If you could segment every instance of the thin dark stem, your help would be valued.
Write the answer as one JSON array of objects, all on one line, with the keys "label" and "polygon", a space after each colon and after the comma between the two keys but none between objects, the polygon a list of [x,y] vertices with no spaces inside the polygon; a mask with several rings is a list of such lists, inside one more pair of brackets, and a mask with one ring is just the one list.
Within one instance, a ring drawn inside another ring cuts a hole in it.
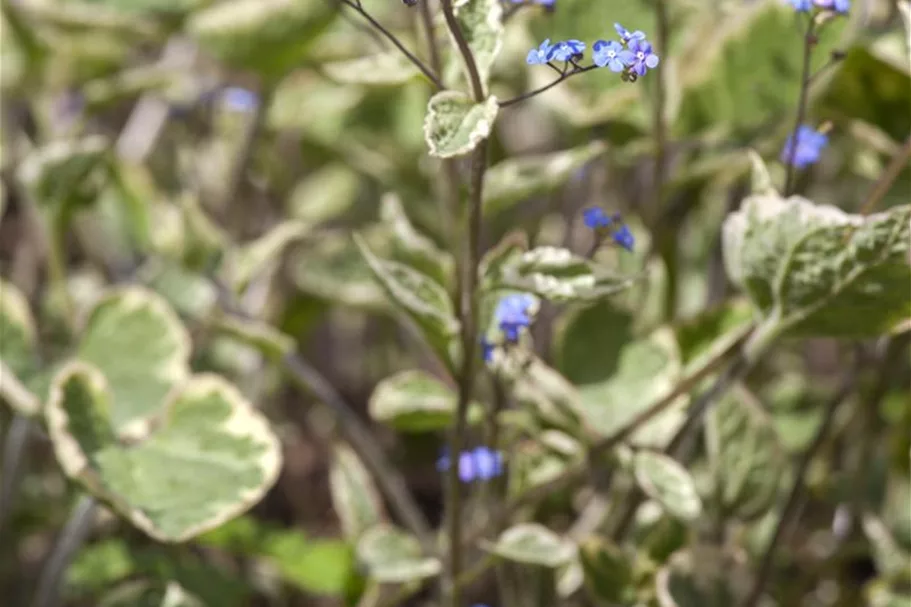
[{"label": "thin dark stem", "polygon": [[436,38],[432,15],[429,4],[429,0],[420,0],[419,4],[420,15],[427,40],[427,44],[430,57],[431,66],[435,73],[442,73],[442,61],[438,42]]},{"label": "thin dark stem", "polygon": [[85,495],[80,498],[59,537],[48,560],[41,573],[39,580],[33,607],[58,607],[60,600],[62,578],[73,557],[89,535],[96,511],[96,501],[91,497]]},{"label": "thin dark stem", "polygon": [[339,0],[341,3],[346,5],[357,12],[382,34],[420,70],[435,86],[439,90],[443,90],[445,87],[439,77],[418,58],[404,46],[402,42],[393,34],[369,14],[360,4],[349,0]]},{"label": "thin dark stem", "polygon": [[843,383],[827,405],[824,417],[812,442],[799,462],[792,487],[772,538],[763,556],[759,570],[751,590],[743,604],[743,607],[755,607],[759,602],[766,586],[771,576],[776,550],[791,522],[792,516],[796,513],[803,494],[804,484],[804,478],[813,458],[824,442],[840,407],[854,388],[856,378],[853,372]]},{"label": "thin dark stem", "polygon": [[805,118],[809,86],[811,80],[810,69],[811,65],[812,51],[815,44],[815,20],[810,18],[804,37],[804,43],[800,90],[796,115],[795,125],[790,138],[791,143],[788,153],[784,191],[785,196],[791,195],[796,174],[794,164],[798,143],[798,132]]},{"label": "thin dark stem", "polygon": [[[667,143],[667,126],[665,117],[666,93],[667,87],[665,70],[660,68],[657,72],[653,121],[655,148],[655,154],[653,171],[654,211],[652,216],[656,217],[660,214],[661,204],[661,197],[665,175],[665,167]],[[656,51],[661,56],[666,56],[668,47],[669,27],[667,8],[665,0],[656,0],[655,4],[656,14]]]},{"label": "thin dark stem", "polygon": [[13,419],[6,433],[3,446],[2,475],[0,479],[0,536],[1,538],[4,524],[11,512],[17,495],[22,475],[23,455],[34,424],[31,419],[18,413]]},{"label": "thin dark stem", "polygon": [[441,0],[441,5],[447,25],[455,41],[466,67],[468,74],[473,96],[476,102],[480,103],[484,101],[485,97],[485,93],[484,88],[474,56],[455,16],[452,0]]},{"label": "thin dark stem", "polygon": [[588,66],[561,73],[560,77],[549,83],[548,84],[513,98],[499,102],[499,107],[506,107],[523,101],[541,93],[545,92],[571,77],[575,75],[587,72],[599,68],[595,64]]},{"label": "thin dark stem", "polygon": [[[480,255],[480,236],[482,224],[482,207],[483,181],[487,163],[487,141],[483,140],[472,152],[469,188],[468,213],[465,234],[466,246],[460,258],[458,297],[461,328],[462,363],[458,379],[458,395],[455,421],[450,436],[450,452],[457,462],[462,450],[467,430],[467,412],[474,388],[476,351],[476,293]],[[448,573],[443,578],[443,604],[455,607],[460,607],[460,588],[457,583],[462,569],[462,547],[461,488],[458,465],[454,465],[449,468],[447,483],[447,526],[449,546]],[[448,28],[460,52],[468,74],[474,100],[480,104],[485,98],[485,91],[475,59],[456,18],[451,0],[441,0],[441,5]]]}]

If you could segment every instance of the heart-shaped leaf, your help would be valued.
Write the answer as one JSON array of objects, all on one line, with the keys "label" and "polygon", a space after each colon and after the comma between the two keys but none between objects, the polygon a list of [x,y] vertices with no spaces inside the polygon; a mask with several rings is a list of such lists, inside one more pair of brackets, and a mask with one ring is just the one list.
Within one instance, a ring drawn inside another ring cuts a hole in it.
[{"label": "heart-shaped leaf", "polygon": [[753,520],[763,515],[774,503],[777,497],[780,480],[785,473],[787,464],[774,427],[764,411],[742,393],[740,397],[732,395],[724,399],[710,411],[706,427],[706,438],[707,448],[715,474],[715,497],[720,503],[716,505],[725,517],[734,516],[742,520]]},{"label": "heart-shaped leaf", "polygon": [[[377,385],[369,401],[368,408],[372,418],[403,432],[427,432],[445,429],[450,426],[455,415],[457,396],[453,390],[426,372],[418,370],[407,370],[387,378]],[[469,410],[469,421],[479,421],[484,416],[480,404],[474,403]]]},{"label": "heart-shaped leaf", "polygon": [[41,406],[40,397],[27,388],[28,381],[35,376],[39,369],[36,345],[36,329],[27,299],[14,285],[0,279],[0,397],[19,413],[29,416],[37,413]]},{"label": "heart-shaped leaf", "polygon": [[419,71],[402,53],[396,50],[359,58],[330,62],[322,65],[322,70],[331,79],[342,84],[384,85],[396,85],[403,84],[417,75]]},{"label": "heart-shaped leaf", "polygon": [[334,6],[324,2],[302,2],[295,0],[233,0],[229,2],[217,3],[192,15],[187,25],[187,29],[203,48],[225,63],[236,68],[258,70],[268,77],[280,77],[297,64],[315,42],[319,34],[329,23],[334,15]]},{"label": "heart-shaped leaf", "polygon": [[356,235],[355,240],[365,260],[388,296],[421,330],[425,338],[443,360],[450,364],[459,358],[457,350],[458,343],[455,339],[459,332],[459,322],[454,316],[452,302],[444,288],[429,277],[401,263],[380,259],[372,253],[362,238]]},{"label": "heart-shaped leaf", "polygon": [[572,302],[595,301],[616,293],[633,285],[636,277],[623,277],[607,274],[591,261],[585,258],[575,255],[567,249],[555,247],[543,246],[524,252],[500,268],[501,275],[498,281],[492,284],[492,288],[511,289],[530,292],[544,299],[559,302]]},{"label": "heart-shaped leaf", "polygon": [[101,371],[113,397],[108,415],[118,435],[132,434],[145,431],[145,423],[159,411],[171,389],[189,375],[190,340],[186,330],[176,315],[163,299],[153,293],[140,288],[131,287],[110,292],[98,302],[88,316],[76,357]]},{"label": "heart-shaped leaf", "polygon": [[780,330],[787,330],[789,335],[847,337],[873,336],[892,331],[911,317],[911,302],[906,291],[911,275],[908,251],[911,246],[911,206],[902,206],[869,216],[852,215],[830,206],[818,205],[799,197],[783,199],[776,196],[758,195],[746,198],[740,211],[727,217],[723,230],[725,262],[731,280],[745,289],[756,307]]},{"label": "heart-shaped leaf", "polygon": [[465,94],[457,91],[444,91],[434,95],[429,101],[424,124],[424,135],[432,156],[447,158],[467,154],[489,135],[498,112],[499,106],[496,98],[492,96],[482,103],[478,104]]},{"label": "heart-shaped leaf", "polygon": [[100,370],[82,362],[72,362],[55,377],[46,411],[48,430],[58,461],[65,473],[150,536],[160,541],[181,542],[221,524],[255,505],[276,480],[281,464],[280,447],[267,422],[232,385],[216,375],[197,375],[184,382],[171,393],[150,424],[156,429],[138,444],[126,445],[118,439],[119,428],[114,419],[117,396]]},{"label": "heart-shaped leaf", "polygon": [[583,167],[606,150],[605,144],[599,140],[576,148],[553,153],[510,158],[495,165],[486,172],[484,184],[484,213],[491,215],[501,212],[531,197],[552,192],[564,184]]},{"label": "heart-shaped leaf", "polygon": [[576,554],[576,549],[575,545],[542,525],[535,523],[527,523],[514,526],[502,532],[496,542],[486,548],[492,553],[507,560],[530,565],[536,565],[551,568],[557,568],[570,562]]},{"label": "heart-shaped leaf", "polygon": [[359,562],[365,566],[369,577],[380,583],[399,584],[417,581],[438,575],[442,568],[441,562],[436,557],[424,557],[418,540],[405,532],[391,525],[379,524],[366,531],[358,542],[356,552]]},{"label": "heart-shaped leaf", "polygon": [[343,532],[347,538],[353,541],[358,539],[366,530],[382,522],[385,518],[380,495],[369,473],[355,453],[347,446],[339,444],[334,447],[330,470],[329,485],[335,511],[340,521]]},{"label": "heart-shaped leaf", "polygon": [[660,453],[649,451],[640,451],[634,457],[634,471],[637,482],[644,493],[659,503],[668,513],[685,521],[695,521],[702,513],[702,504],[694,481],[686,469],[673,459]]},{"label": "heart-shaped leaf", "polygon": [[[460,0],[455,3],[455,16],[460,28],[461,33],[471,50],[482,84],[486,86],[492,66],[502,46],[504,29],[502,21],[503,8],[499,0]],[[463,66],[467,83],[470,79],[467,66]],[[456,48],[456,43],[453,39],[453,48]]]}]

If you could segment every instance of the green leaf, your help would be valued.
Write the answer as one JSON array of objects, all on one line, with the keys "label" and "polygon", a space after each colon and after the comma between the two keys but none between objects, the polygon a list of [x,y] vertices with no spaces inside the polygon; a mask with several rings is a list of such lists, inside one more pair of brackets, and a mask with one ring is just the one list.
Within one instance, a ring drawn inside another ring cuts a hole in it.
[{"label": "green leaf", "polygon": [[[457,0],[454,4],[454,12],[462,34],[472,52],[482,85],[487,85],[492,66],[502,46],[504,30],[502,20],[503,10],[499,0]],[[466,82],[471,82],[467,66],[463,65]],[[455,40],[451,39],[453,48],[457,48]]]},{"label": "green leaf", "polygon": [[380,259],[373,254],[361,236],[355,234],[355,240],[364,258],[391,301],[395,303],[397,310],[402,310],[421,330],[423,335],[441,358],[449,364],[458,359],[457,355],[459,323],[454,314],[452,302],[445,288],[429,277],[401,263]]},{"label": "green leaf", "polygon": [[451,255],[438,247],[427,237],[416,230],[407,216],[400,200],[394,193],[388,193],[381,200],[380,214],[381,220],[388,228],[392,235],[392,253],[395,258],[426,274],[442,285],[448,285],[452,283],[455,263]]},{"label": "green leaf", "polygon": [[208,319],[215,311],[218,301],[218,293],[214,284],[202,274],[191,271],[178,264],[163,257],[153,257],[139,270],[138,275],[142,283],[146,285],[162,297],[181,315],[199,321]]},{"label": "green leaf", "polygon": [[[680,356],[675,340],[668,329],[663,328],[642,339],[621,344],[612,342],[602,343],[587,341],[591,358],[605,361],[604,379],[595,380],[595,365],[589,367],[591,382],[580,385],[581,408],[586,422],[601,435],[609,436],[620,430],[643,411],[672,391],[683,374]],[[688,401],[688,396],[682,396],[665,411],[633,433],[630,440],[633,444],[645,447],[663,448],[685,418],[684,409]],[[567,367],[566,372],[572,377],[573,371]],[[580,347],[577,357],[583,355]]]},{"label": "green leaf", "polygon": [[358,174],[351,168],[340,162],[333,162],[317,170],[296,184],[288,199],[287,208],[290,216],[310,224],[317,224],[339,218],[354,205],[359,192],[360,182]]},{"label": "green leaf", "polygon": [[[208,3],[211,0],[80,0],[87,6],[93,6],[120,11],[159,16],[164,15],[179,15],[188,13]],[[69,2],[66,4],[71,5],[76,3]]]},{"label": "green leaf", "polygon": [[617,371],[622,349],[625,345],[633,340],[633,314],[627,310],[619,307],[607,299],[573,312],[566,317],[558,333],[555,356],[557,369],[567,377],[571,382],[582,385],[598,382],[607,379]]},{"label": "green leaf", "polygon": [[296,346],[293,338],[265,322],[252,318],[246,318],[230,315],[225,315],[216,319],[215,326],[219,331],[231,337],[238,342],[252,347],[264,355],[274,359],[278,359],[294,351]]},{"label": "green leaf", "polygon": [[201,47],[225,63],[235,68],[256,70],[271,78],[279,78],[300,62],[334,16],[334,6],[325,2],[302,2],[294,0],[234,0],[215,4],[192,15],[187,24],[187,29],[191,36],[197,40]]},{"label": "green leaf", "polygon": [[365,566],[369,577],[381,583],[395,584],[412,582],[437,576],[442,568],[441,562],[435,557],[423,557],[419,541],[405,532],[390,525],[379,524],[366,531],[358,541],[356,553],[359,562]]},{"label": "green leaf", "polygon": [[579,553],[585,576],[585,585],[589,592],[594,596],[596,601],[613,603],[630,604],[635,603],[634,573],[630,555],[626,554],[618,547],[605,538],[595,536],[588,539],[580,547]]},{"label": "green leaf", "polygon": [[446,158],[464,155],[471,151],[489,135],[498,112],[499,106],[496,98],[492,96],[482,103],[477,104],[465,94],[457,91],[444,91],[436,94],[429,101],[424,124],[424,135],[432,156]]},{"label": "green leaf", "polygon": [[322,67],[323,72],[331,79],[341,84],[384,85],[398,85],[403,84],[416,76],[419,72],[415,65],[399,51],[395,50],[357,58],[326,63]]},{"label": "green leaf", "polygon": [[[339,305],[377,310],[385,308],[387,301],[370,268],[349,234],[340,232],[323,232],[298,247],[293,256],[292,277],[295,286],[302,291]],[[373,234],[368,234],[368,239],[372,247],[379,244]]]},{"label": "green leaf", "polygon": [[507,159],[491,167],[485,175],[483,201],[485,214],[492,215],[502,212],[531,197],[552,192],[562,186],[586,164],[606,151],[606,145],[600,141],[595,141],[586,145],[550,154],[532,155]]},{"label": "green leaf", "polygon": [[877,517],[868,513],[864,513],[862,521],[863,531],[871,546],[874,559],[879,573],[887,578],[896,578],[902,576],[911,576],[911,553],[897,542],[891,530]]},{"label": "green leaf", "polygon": [[82,362],[73,362],[55,377],[46,411],[47,428],[59,463],[67,474],[149,536],[163,542],[182,542],[241,514],[258,501],[276,480],[281,464],[281,450],[265,419],[226,381],[215,375],[195,375],[174,390],[150,425],[156,430],[138,444],[127,445],[118,440],[113,414],[116,409],[115,395],[100,370]]},{"label": "green leaf", "polygon": [[41,406],[40,397],[27,387],[29,380],[33,378],[39,369],[35,325],[27,299],[14,285],[0,279],[0,398],[21,414],[29,416],[37,414]]},{"label": "green leaf", "polygon": [[705,365],[745,336],[754,324],[754,309],[745,298],[736,298],[675,324],[673,328],[683,362],[687,371],[695,370]]},{"label": "green leaf", "polygon": [[565,565],[573,559],[576,553],[575,545],[542,525],[535,523],[522,523],[509,528],[502,532],[495,543],[486,547],[489,551],[503,559],[524,564],[555,568]]},{"label": "green leaf", "polygon": [[106,174],[101,169],[104,163],[109,145],[107,139],[99,135],[94,135],[76,140],[62,140],[49,143],[28,153],[19,166],[17,174],[18,179],[28,188],[39,203],[50,205],[60,204],[67,200],[94,200],[99,192]]},{"label": "green leaf", "polygon": [[310,231],[310,227],[302,222],[292,220],[281,223],[258,239],[235,248],[229,251],[223,261],[219,271],[237,293],[243,291],[255,277],[267,271],[269,267],[276,263],[282,254],[292,243],[305,237]]},{"label": "green leaf", "polygon": [[830,117],[843,121],[847,119],[861,120],[876,126],[897,141],[903,141],[911,130],[911,115],[906,111],[911,105],[911,75],[908,70],[906,57],[902,68],[875,55],[870,49],[860,46],[855,46],[849,49],[844,59],[840,61],[835,75],[827,85],[818,102],[819,111],[824,119]]},{"label": "green leaf", "polygon": [[741,391],[739,396],[730,394],[710,410],[706,425],[706,441],[707,449],[715,474],[714,497],[720,502],[716,505],[725,518],[733,517],[747,521],[758,519],[774,504],[777,498],[780,481],[787,471],[787,461],[773,425],[762,409]]},{"label": "green leaf", "polygon": [[492,283],[491,288],[518,290],[532,293],[544,299],[559,302],[597,301],[634,285],[636,277],[621,277],[606,273],[596,264],[590,260],[573,254],[567,249],[548,246],[542,246],[525,252],[500,267],[501,274],[498,280]]},{"label": "green leaf", "polygon": [[673,459],[660,453],[648,451],[638,451],[634,458],[634,471],[636,480],[644,493],[656,501],[670,514],[682,520],[689,521],[696,521],[702,512],[702,503],[693,479],[685,468]]},{"label": "green leaf", "polygon": [[[418,370],[407,370],[387,378],[377,385],[369,401],[368,407],[371,417],[380,422],[386,423],[397,430],[405,432],[428,432],[442,430],[449,427],[453,420],[456,408],[457,396],[453,390],[428,373]],[[473,403],[469,410],[469,421],[477,422],[483,419],[483,411],[479,403]]]},{"label": "green leaf", "polygon": [[673,554],[666,565],[660,569],[655,577],[658,605],[662,607],[727,607],[740,604],[751,584],[751,576],[742,563],[717,547],[697,544],[686,550],[682,550]]},{"label": "green leaf", "polygon": [[726,268],[732,281],[746,290],[754,305],[780,328],[795,336],[865,337],[890,332],[911,318],[911,301],[907,296],[907,286],[911,278],[911,268],[907,253],[911,244],[911,206],[902,206],[869,216],[851,215],[828,205],[818,205],[799,197],[751,196],[745,200],[740,211],[728,216],[724,224],[723,239]]},{"label": "green leaf", "polygon": [[368,529],[384,521],[385,517],[380,495],[368,471],[353,450],[341,444],[334,446],[329,475],[329,485],[334,508],[340,522],[344,535],[350,540],[355,541]]},{"label": "green leaf", "polygon": [[159,412],[170,390],[189,375],[190,340],[186,330],[171,308],[158,296],[137,286],[110,292],[97,303],[87,318],[84,331],[76,355],[79,360],[89,363],[103,373],[106,383],[113,395],[113,402],[108,414],[118,435],[130,434],[136,431],[144,431],[148,420]]},{"label": "green leaf", "polygon": [[277,568],[279,575],[286,583],[312,594],[337,597],[343,595],[346,587],[354,571],[354,560],[351,548],[341,540],[306,539],[300,532],[275,532],[265,542],[264,550],[269,561]]}]

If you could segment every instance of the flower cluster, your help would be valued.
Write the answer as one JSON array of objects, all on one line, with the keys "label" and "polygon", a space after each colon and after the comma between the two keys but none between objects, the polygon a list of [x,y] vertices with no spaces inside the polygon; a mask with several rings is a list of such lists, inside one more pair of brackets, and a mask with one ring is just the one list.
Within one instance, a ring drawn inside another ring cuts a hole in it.
[{"label": "flower cluster", "polygon": [[622,222],[620,215],[608,216],[606,212],[599,207],[591,207],[583,211],[583,221],[586,227],[594,230],[599,237],[609,236],[614,243],[628,251],[632,251],[635,243],[634,237],[628,226]]},{"label": "flower cluster", "polygon": [[847,14],[850,9],[850,0],[786,0],[797,12],[809,12],[815,7],[821,12],[828,12],[842,15]]},{"label": "flower cluster", "polygon": [[556,4],[556,0],[510,0],[511,4],[532,5],[532,4],[542,6],[548,9],[553,10]]},{"label": "flower cluster", "polygon": [[536,297],[527,293],[512,293],[501,298],[498,303],[494,312],[494,323],[498,331],[498,338],[491,341],[486,337],[481,339],[482,355],[485,362],[492,362],[494,354],[498,345],[510,346],[518,344],[520,337],[530,326],[537,311],[539,303]]},{"label": "flower cluster", "polygon": [[786,165],[792,162],[795,168],[802,169],[817,162],[821,155],[822,151],[828,143],[828,137],[824,132],[818,131],[806,125],[801,125],[794,134],[789,136],[781,152],[780,159]]},{"label": "flower cluster", "polygon": [[[481,446],[471,450],[463,451],[458,458],[458,472],[461,482],[468,483],[476,480],[487,481],[502,474],[502,454],[486,447]],[[444,452],[437,464],[437,469],[442,472],[450,469],[451,461],[449,454]]]},{"label": "flower cluster", "polygon": [[564,62],[562,74],[566,74],[570,64],[575,72],[600,67],[606,67],[616,73],[620,73],[624,80],[632,82],[658,66],[659,58],[643,32],[638,30],[631,32],[619,24],[614,25],[620,40],[597,40],[592,46],[592,57],[593,65],[588,68],[583,68],[577,64],[582,59],[586,44],[578,40],[567,40],[552,44],[548,38],[536,48],[529,51],[526,60],[529,65],[553,65],[551,61]]}]

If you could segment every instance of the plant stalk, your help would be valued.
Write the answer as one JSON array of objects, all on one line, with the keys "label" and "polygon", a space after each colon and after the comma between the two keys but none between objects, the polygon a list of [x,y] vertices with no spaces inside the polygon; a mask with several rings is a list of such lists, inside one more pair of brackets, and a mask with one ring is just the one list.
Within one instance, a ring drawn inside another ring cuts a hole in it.
[{"label": "plant stalk", "polygon": [[786,178],[783,192],[786,197],[792,195],[796,174],[794,164],[798,143],[798,132],[805,118],[809,87],[811,80],[810,70],[811,66],[812,51],[815,44],[815,20],[810,18],[804,37],[804,42],[802,66],[801,81],[795,124],[791,134],[791,142],[786,165]]}]

